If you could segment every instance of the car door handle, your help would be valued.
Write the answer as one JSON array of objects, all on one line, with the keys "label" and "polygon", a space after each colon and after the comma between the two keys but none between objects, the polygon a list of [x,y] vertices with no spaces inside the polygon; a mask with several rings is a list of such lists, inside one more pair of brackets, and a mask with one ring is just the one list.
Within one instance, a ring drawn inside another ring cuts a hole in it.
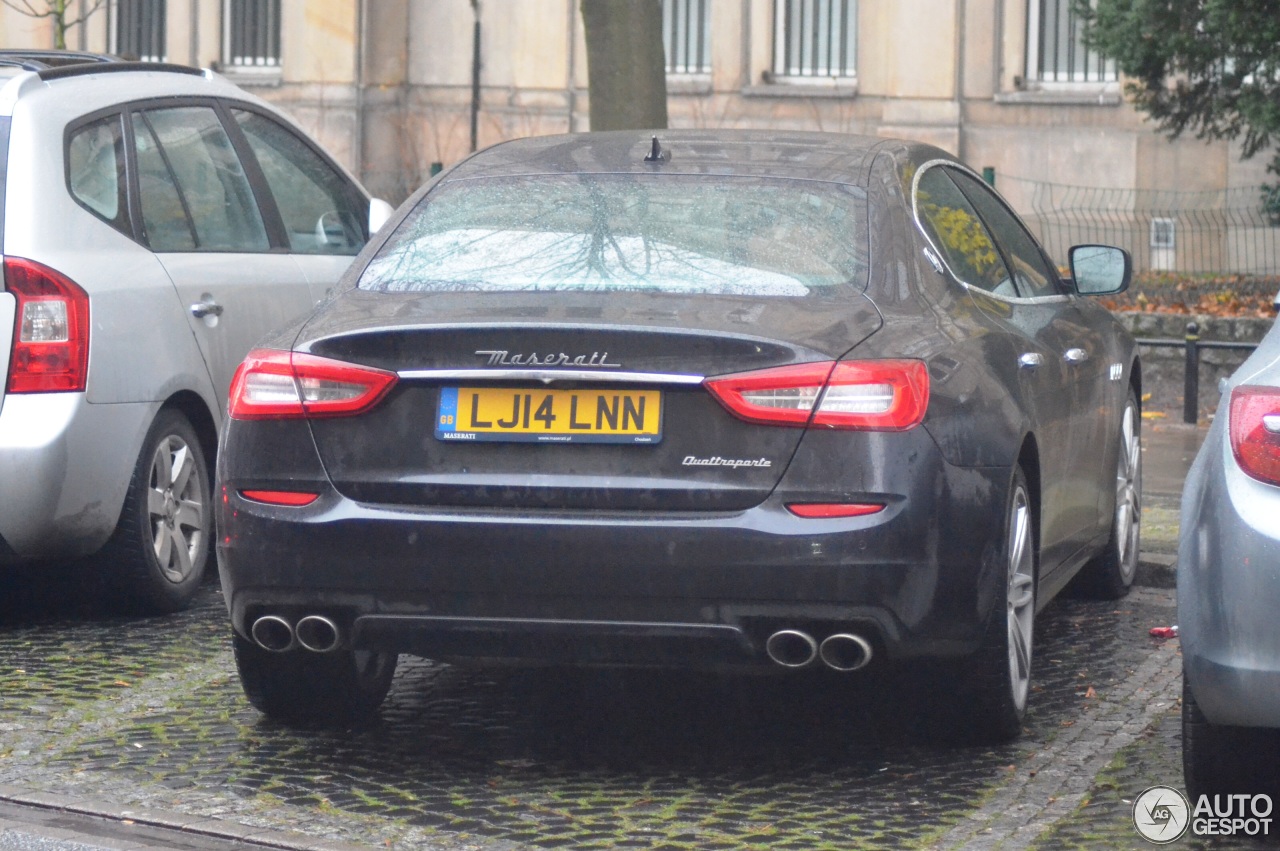
[{"label": "car door handle", "polygon": [[1019,367],[1023,369],[1034,370],[1042,364],[1043,360],[1042,355],[1038,353],[1032,352],[1023,354],[1018,358]]},{"label": "car door handle", "polygon": [[223,312],[223,307],[212,300],[193,303],[189,308],[192,315],[197,318],[204,318],[208,316],[220,317]]},{"label": "car door handle", "polygon": [[1082,363],[1087,360],[1089,356],[1085,350],[1080,348],[1069,348],[1064,354],[1064,360],[1069,363],[1074,364]]}]

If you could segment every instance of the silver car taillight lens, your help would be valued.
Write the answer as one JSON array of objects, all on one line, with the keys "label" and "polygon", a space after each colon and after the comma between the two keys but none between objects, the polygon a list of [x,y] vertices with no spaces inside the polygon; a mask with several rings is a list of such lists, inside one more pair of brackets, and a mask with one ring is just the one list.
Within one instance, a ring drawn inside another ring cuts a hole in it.
[{"label": "silver car taillight lens", "polygon": [[1280,389],[1263,386],[1242,385],[1233,389],[1230,402],[1229,433],[1233,454],[1241,469],[1250,476],[1266,483],[1280,485]]},{"label": "silver car taillight lens", "polygon": [[89,298],[85,291],[64,275],[44,265],[18,257],[6,257],[4,261],[4,288],[16,297],[16,318],[6,391],[10,394],[84,391],[86,387],[89,349]]}]

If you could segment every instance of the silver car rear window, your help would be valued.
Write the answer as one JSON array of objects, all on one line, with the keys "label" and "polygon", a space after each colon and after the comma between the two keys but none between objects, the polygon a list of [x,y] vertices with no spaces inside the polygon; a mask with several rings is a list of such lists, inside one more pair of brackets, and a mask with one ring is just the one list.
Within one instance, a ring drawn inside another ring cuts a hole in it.
[{"label": "silver car rear window", "polygon": [[859,188],[826,182],[695,175],[575,174],[447,181],[424,197],[361,274],[360,289],[390,292],[474,291],[630,291],[766,297],[831,296],[836,288],[865,286],[866,273],[867,218],[865,193]]}]

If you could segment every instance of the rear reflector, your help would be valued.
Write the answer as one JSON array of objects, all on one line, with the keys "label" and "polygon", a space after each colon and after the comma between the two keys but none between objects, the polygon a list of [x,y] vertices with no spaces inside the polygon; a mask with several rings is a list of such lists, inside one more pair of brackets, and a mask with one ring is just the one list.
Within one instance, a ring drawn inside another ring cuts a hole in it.
[{"label": "rear reflector", "polygon": [[280,491],[272,490],[243,490],[239,493],[244,498],[255,501],[274,505],[296,507],[306,506],[318,499],[319,494],[308,492]]},{"label": "rear reflector", "polygon": [[746,421],[764,424],[800,426],[811,425],[831,428],[882,431],[903,431],[913,428],[923,420],[929,397],[929,380],[926,365],[917,360],[868,360],[864,361],[816,362],[707,379],[704,386],[734,415]]},{"label": "rear reflector", "polygon": [[250,352],[235,374],[229,394],[229,415],[235,419],[315,418],[357,415],[375,406],[398,380],[395,373],[306,354],[276,350],[258,349]]},{"label": "rear reflector", "polygon": [[885,504],[823,503],[794,503],[785,506],[791,513],[802,518],[845,518],[865,516],[880,512],[885,508]]},{"label": "rear reflector", "polygon": [[1280,485],[1280,388],[1244,385],[1233,388],[1230,405],[1229,434],[1233,453],[1238,464],[1247,475],[1266,483]]},{"label": "rear reflector", "polygon": [[86,388],[89,347],[89,299],[85,291],[61,273],[33,261],[7,256],[4,260],[4,287],[16,297],[16,317],[6,393],[82,392]]}]

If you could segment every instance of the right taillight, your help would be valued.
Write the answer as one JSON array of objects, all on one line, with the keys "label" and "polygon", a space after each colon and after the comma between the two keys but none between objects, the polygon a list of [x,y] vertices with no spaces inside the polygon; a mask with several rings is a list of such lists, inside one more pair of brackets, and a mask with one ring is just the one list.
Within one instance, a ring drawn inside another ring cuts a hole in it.
[{"label": "right taillight", "polygon": [[813,426],[840,429],[883,431],[903,431],[913,428],[923,420],[929,400],[929,377],[924,361],[901,359],[807,363],[707,379],[704,386],[733,414],[746,421],[769,425]]},{"label": "right taillight", "polygon": [[398,379],[395,373],[307,354],[277,350],[257,349],[249,353],[234,376],[229,395],[229,415],[235,419],[264,419],[313,418],[356,415],[374,406]]},{"label": "right taillight", "polygon": [[89,346],[89,297],[79,286],[57,271],[36,262],[16,257],[6,257],[4,261],[4,288],[16,297],[16,316],[6,393],[82,392],[86,388]]},{"label": "right taillight", "polygon": [[1234,457],[1243,471],[1254,478],[1267,483],[1280,485],[1280,389],[1273,387],[1242,385],[1233,389],[1230,402],[1229,433]]}]

